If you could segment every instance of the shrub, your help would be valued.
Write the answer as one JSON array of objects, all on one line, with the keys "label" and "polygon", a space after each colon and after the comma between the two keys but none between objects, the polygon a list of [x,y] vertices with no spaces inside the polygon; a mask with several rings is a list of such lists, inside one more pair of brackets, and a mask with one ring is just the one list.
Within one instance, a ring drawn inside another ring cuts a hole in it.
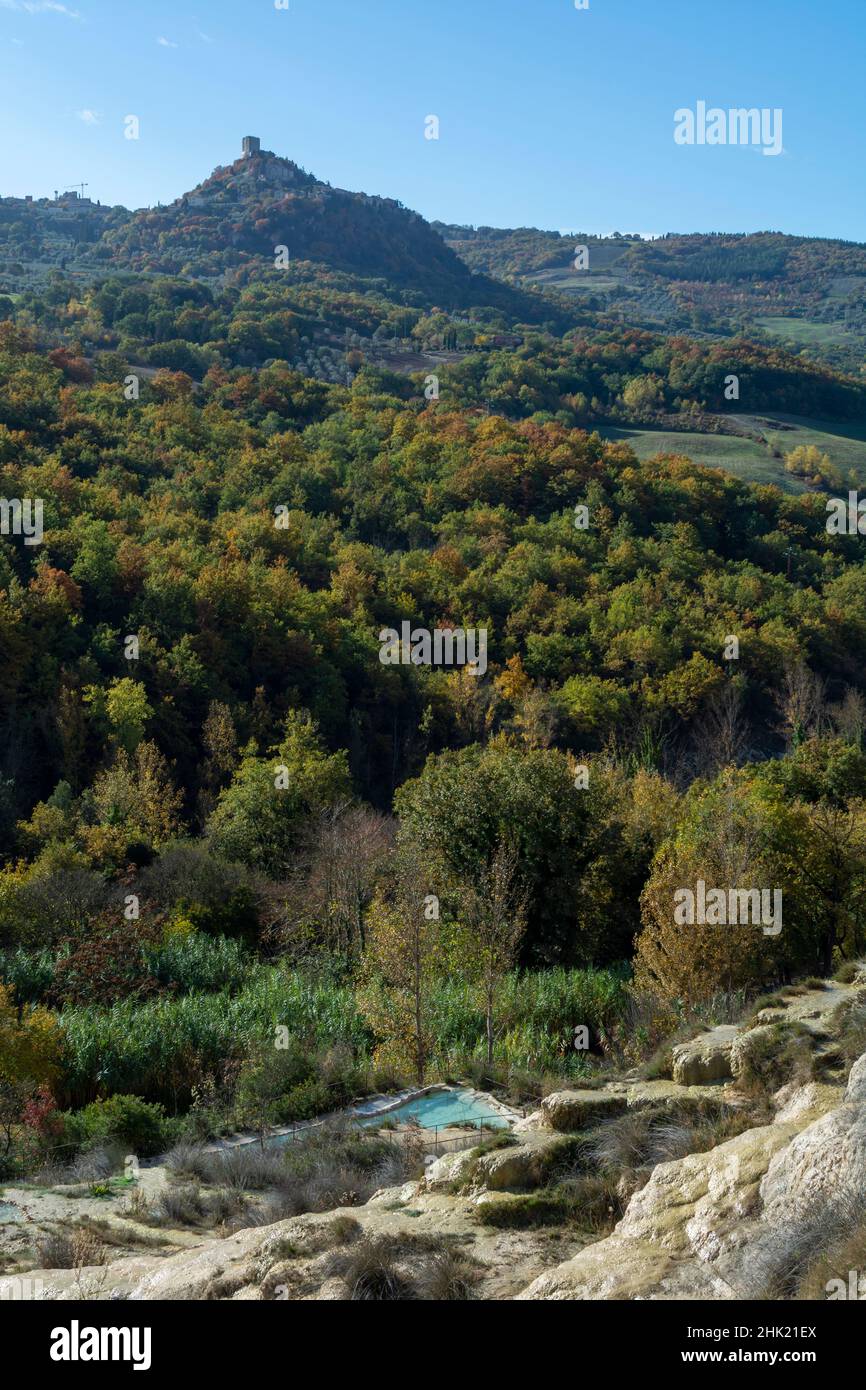
[{"label": "shrub", "polygon": [[866,1052],[866,1003],[853,1002],[842,1011],[839,1035],[839,1044],[843,1059],[851,1065]]},{"label": "shrub", "polygon": [[831,1242],[828,1248],[820,1253],[801,1278],[795,1297],[802,1300],[826,1301],[828,1297],[828,1285],[833,1281],[841,1281],[843,1287],[848,1295],[851,1270],[856,1272],[863,1292],[859,1294],[861,1300],[866,1292],[866,1224],[862,1221],[851,1229],[838,1234]]},{"label": "shrub", "polygon": [[52,1270],[57,1269],[69,1269],[74,1267],[74,1263],[72,1251],[72,1237],[66,1232],[53,1230],[37,1238],[35,1244],[36,1256],[40,1268]]},{"label": "shrub", "polygon": [[755,1028],[745,1034],[740,1055],[740,1071],[737,1081],[739,1089],[754,1095],[770,1095],[787,1083],[796,1082],[802,1086],[812,1079],[814,1067],[811,1036],[801,1024],[782,1021]]},{"label": "shrub", "polygon": [[564,1136],[542,1150],[540,1156],[540,1177],[544,1186],[560,1178],[573,1175],[586,1170],[591,1160],[589,1154],[586,1137],[582,1135]]},{"label": "shrub", "polygon": [[605,1177],[588,1174],[582,1174],[576,1177],[564,1180],[554,1191],[556,1196],[565,1203],[570,1221],[586,1231],[597,1233],[610,1230],[622,1214],[622,1203],[618,1194]]},{"label": "shrub", "polygon": [[141,898],[152,901],[161,909],[167,911],[181,904],[196,904],[216,912],[242,890],[251,888],[249,871],[243,866],[216,858],[208,846],[196,842],[178,841],[166,847],[158,859],[144,869],[140,877]]},{"label": "shrub", "polygon": [[118,920],[109,913],[89,924],[88,928],[64,940],[56,961],[49,999],[54,1005],[109,1005],[119,1000],[142,999],[159,988],[147,965],[145,950],[156,942],[156,927],[143,922],[133,923]]},{"label": "shrub", "polygon": [[555,1188],[524,1195],[499,1198],[484,1202],[477,1209],[477,1218],[482,1224],[499,1229],[525,1229],[539,1227],[574,1225],[585,1231],[596,1232],[610,1228],[621,1213],[621,1201],[605,1178],[585,1174],[561,1181]]},{"label": "shrub", "polygon": [[263,1149],[258,1145],[250,1143],[235,1146],[204,1155],[201,1166],[205,1180],[212,1185],[221,1185],[239,1191],[279,1188],[288,1184],[288,1176],[284,1154],[279,1149]]},{"label": "shrub", "polygon": [[97,1146],[75,1156],[63,1171],[60,1181],[69,1182],[91,1182],[110,1177],[122,1166],[124,1156],[123,1147],[110,1144]]},{"label": "shrub", "polygon": [[472,1150],[474,1157],[479,1158],[489,1153],[517,1145],[517,1138],[509,1131],[503,1130],[486,1139]]},{"label": "shrub", "polygon": [[230,1224],[234,1229],[253,1224],[253,1213],[240,1193],[235,1190],[221,1189],[209,1194],[203,1194],[196,1182],[186,1182],[175,1186],[167,1187],[161,1191],[155,1203],[149,1204],[139,1193],[139,1199],[130,1203],[127,1213],[131,1218],[147,1224],[163,1227],[225,1226]]},{"label": "shrub", "polygon": [[752,1004],[747,1023],[753,1023],[757,1018],[758,1014],[766,1010],[782,1010],[788,1008],[788,1001],[780,992],[759,996]]},{"label": "shrub", "polygon": [[236,1102],[236,1117],[239,1124],[252,1126],[257,1130],[276,1124],[288,1124],[309,1119],[341,1105],[361,1088],[364,1078],[347,1051],[335,1047],[321,1054],[314,1053],[290,1039],[290,1046],[282,1050],[267,1044],[247,1057],[238,1079]]},{"label": "shrub", "polygon": [[106,1261],[105,1250],[96,1233],[80,1226],[71,1233],[55,1230],[39,1237],[36,1242],[37,1257],[41,1268],[54,1270],[79,1268],[104,1265]]},{"label": "shrub", "polygon": [[326,1083],[314,1077],[310,1077],[292,1090],[278,1104],[276,1113],[278,1123],[287,1124],[314,1118],[337,1104],[342,1097],[330,1090]]},{"label": "shrub", "polygon": [[261,1226],[269,1226],[301,1214],[306,1208],[299,1206],[293,1189],[268,1193],[263,1202],[251,1210],[246,1224],[250,1227]]},{"label": "shrub", "polygon": [[482,1276],[479,1266],[458,1250],[448,1249],[432,1256],[418,1276],[417,1285],[421,1298],[427,1301],[468,1301],[475,1296],[475,1287]]},{"label": "shrub", "polygon": [[346,1215],[342,1214],[334,1217],[327,1228],[329,1239],[335,1244],[347,1244],[359,1238],[363,1234],[363,1229],[357,1220]]},{"label": "shrub", "polygon": [[4,882],[0,896],[0,940],[42,949],[79,930],[106,904],[107,890],[103,876],[80,866],[61,867],[40,873],[35,869],[25,882]]},{"label": "shrub", "polygon": [[249,1209],[244,1199],[239,1191],[235,1189],[220,1189],[206,1197],[206,1210],[208,1219],[218,1225],[244,1223]]},{"label": "shrub", "polygon": [[478,1220],[484,1225],[500,1229],[522,1229],[566,1224],[571,1213],[567,1200],[555,1192],[544,1191],[523,1196],[496,1198],[482,1203],[477,1210]]},{"label": "shrub", "polygon": [[183,903],[179,904],[195,930],[218,936],[237,937],[250,941],[257,936],[259,928],[258,906],[256,896],[250,887],[242,885],[229,894],[226,899],[216,904]]},{"label": "shrub", "polygon": [[[127,1146],[99,1146],[68,1158],[69,1153],[81,1140],[80,1131],[74,1130],[74,1138],[69,1137],[73,1132],[72,1116],[60,1115],[65,1127],[53,1157],[43,1166],[30,1171],[27,1181],[43,1188],[68,1187],[87,1185],[106,1179],[123,1169]],[[83,1189],[70,1195],[85,1195]],[[59,1159],[59,1154],[67,1155],[65,1162]]]},{"label": "shrub", "polygon": [[858,962],[852,961],[847,961],[837,971],[833,978],[836,982],[844,984],[850,984],[854,982],[861,970],[861,966]]},{"label": "shrub", "polygon": [[197,1184],[189,1184],[167,1187],[160,1192],[156,1206],[152,1211],[151,1218],[156,1225],[186,1226],[198,1224],[206,1214],[206,1208]]},{"label": "shrub", "polygon": [[586,1139],[585,1151],[587,1160],[605,1173],[618,1174],[653,1168],[657,1163],[667,1162],[708,1147],[705,1134],[714,1134],[719,1126],[724,1133],[724,1119],[729,1113],[725,1106],[709,1107],[705,1116],[681,1116],[666,1110],[632,1110],[603,1124]]},{"label": "shrub", "polygon": [[159,1153],[165,1147],[171,1133],[162,1105],[148,1103],[133,1095],[117,1095],[108,1099],[94,1102],[68,1119],[70,1129],[77,1132],[81,1146],[107,1141],[121,1143],[140,1157],[148,1157]]},{"label": "shrub", "polygon": [[402,1272],[398,1264],[393,1243],[385,1237],[375,1238],[365,1237],[352,1246],[348,1253],[334,1257],[330,1268],[341,1275],[349,1299],[353,1301],[410,1301],[417,1298],[417,1291]]},{"label": "shrub", "polygon": [[811,1197],[792,1205],[788,1220],[767,1229],[757,1244],[747,1269],[743,1270],[743,1287],[737,1291],[741,1297],[769,1299],[826,1299],[830,1292],[826,1286],[831,1279],[841,1279],[847,1296],[849,1272],[854,1269],[862,1276],[866,1254],[866,1232],[863,1215],[866,1192],[862,1170],[857,1170],[831,1193]]},{"label": "shrub", "polygon": [[181,1142],[170,1149],[165,1156],[165,1166],[168,1172],[177,1177],[197,1178],[205,1182],[213,1155],[206,1150],[202,1144]]}]

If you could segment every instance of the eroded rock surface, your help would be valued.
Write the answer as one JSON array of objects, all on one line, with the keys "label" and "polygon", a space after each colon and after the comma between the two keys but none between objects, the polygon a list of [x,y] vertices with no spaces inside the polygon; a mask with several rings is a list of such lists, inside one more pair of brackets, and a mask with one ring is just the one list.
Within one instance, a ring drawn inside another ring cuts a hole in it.
[{"label": "eroded rock surface", "polygon": [[732,1025],[722,1025],[698,1036],[689,1042],[676,1046],[673,1050],[673,1078],[676,1083],[686,1086],[699,1085],[732,1079],[731,1052],[738,1029]]}]

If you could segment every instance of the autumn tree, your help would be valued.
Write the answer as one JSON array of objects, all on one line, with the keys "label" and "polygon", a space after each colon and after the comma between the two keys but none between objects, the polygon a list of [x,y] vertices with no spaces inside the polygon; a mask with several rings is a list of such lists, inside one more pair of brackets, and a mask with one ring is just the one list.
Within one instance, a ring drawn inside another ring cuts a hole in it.
[{"label": "autumn tree", "polygon": [[745,759],[748,751],[749,729],[745,703],[745,683],[743,677],[735,676],[723,682],[710,696],[692,731],[693,756],[697,775],[713,775],[727,767],[738,767]]},{"label": "autumn tree", "polygon": [[87,800],[92,807],[96,826],[82,830],[83,837],[91,852],[97,858],[104,854],[122,854],[130,842],[139,841],[155,849],[165,844],[179,831],[182,794],[173,786],[167,762],[153,741],[139,743],[132,756],[123,749],[118,751],[111,765],[98,774]]},{"label": "autumn tree", "polygon": [[803,741],[822,732],[827,722],[826,695],[826,681],[809,667],[801,657],[787,663],[774,696],[780,717],[780,728],[786,739],[789,748],[794,748]]},{"label": "autumn tree", "polygon": [[774,874],[767,809],[750,791],[747,781],[728,774],[706,788],[696,785],[684,801],[681,819],[657,853],[641,899],[643,927],[636,944],[635,983],[637,989],[674,1002],[705,1000],[717,992],[753,986],[774,975],[784,954],[781,938],[765,935],[760,923],[712,924],[677,920],[677,896],[685,890],[696,893],[699,880],[709,889],[737,890],[780,886]]},{"label": "autumn tree", "polygon": [[488,1066],[493,1062],[496,1008],[503,979],[515,965],[527,922],[527,896],[519,877],[519,856],[515,845],[501,840],[495,848],[491,858],[476,879],[461,885],[459,891],[464,938],[465,964],[470,977],[475,979],[484,1008]]},{"label": "autumn tree", "polygon": [[6,1084],[9,1094],[17,1092],[23,1095],[30,1089],[34,1090],[41,1086],[50,1086],[56,1081],[59,1071],[63,1040],[61,1028],[54,1015],[44,1008],[25,1005],[16,1005],[11,987],[0,984],[0,1080]]},{"label": "autumn tree", "polygon": [[231,711],[225,703],[216,700],[211,702],[202,732],[202,743],[206,757],[202,766],[199,799],[199,812],[204,822],[214,810],[220,791],[229,779],[237,763],[238,754],[237,735]]},{"label": "autumn tree", "polygon": [[799,445],[785,455],[785,468],[788,472],[807,479],[816,486],[825,486],[838,487],[842,485],[843,477],[840,469],[833,464],[829,455],[814,445]]},{"label": "autumn tree", "polygon": [[379,1041],[376,1055],[401,1066],[410,1066],[419,1085],[424,1085],[435,1039],[433,1008],[435,986],[448,970],[448,951],[441,909],[444,875],[435,858],[415,845],[404,843],[395,857],[387,885],[378,890],[367,913],[366,937],[367,943],[362,969],[359,1007]]},{"label": "autumn tree", "polygon": [[392,820],[367,806],[343,803],[323,809],[312,821],[303,835],[294,872],[289,880],[272,884],[267,893],[272,928],[283,945],[303,947],[310,940],[345,959],[355,959],[365,947],[365,915],[393,845],[394,829]]},{"label": "autumn tree", "polygon": [[806,889],[811,891],[818,938],[818,970],[825,976],[832,972],[835,952],[840,948],[848,958],[856,958],[866,946],[866,800],[861,798],[841,806],[823,797],[817,804],[800,808],[804,833],[797,839],[803,851],[793,868],[801,878]]}]

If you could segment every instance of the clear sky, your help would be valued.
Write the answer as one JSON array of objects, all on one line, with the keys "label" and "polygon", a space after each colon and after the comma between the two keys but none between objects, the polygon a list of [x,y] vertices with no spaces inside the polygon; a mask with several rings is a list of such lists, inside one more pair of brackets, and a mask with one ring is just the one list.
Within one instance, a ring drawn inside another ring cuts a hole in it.
[{"label": "clear sky", "polygon": [[[90,197],[134,207],[169,201],[239,154],[246,133],[335,185],[398,198],[431,219],[501,226],[530,225],[565,230],[641,232],[773,229],[866,241],[866,0],[589,0],[588,10],[575,9],[575,0],[290,0],[288,11],[263,0],[0,0],[0,195],[43,195],[85,180]],[[748,146],[678,146],[673,139],[675,111],[703,100],[710,106],[783,109],[784,153],[771,158]],[[123,121],[131,113],[141,118],[140,140],[125,140]],[[440,118],[440,140],[424,139],[424,121],[431,114]]]}]

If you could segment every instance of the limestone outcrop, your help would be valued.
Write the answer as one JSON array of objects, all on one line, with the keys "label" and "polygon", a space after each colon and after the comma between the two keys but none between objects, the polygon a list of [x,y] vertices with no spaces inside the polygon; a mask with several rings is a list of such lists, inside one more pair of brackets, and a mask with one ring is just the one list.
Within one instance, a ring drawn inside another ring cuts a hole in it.
[{"label": "limestone outcrop", "polygon": [[688,1086],[731,1080],[732,1076],[731,1063],[731,1053],[738,1031],[734,1025],[723,1025],[699,1035],[688,1042],[676,1046],[673,1050],[673,1080],[681,1085]]}]

